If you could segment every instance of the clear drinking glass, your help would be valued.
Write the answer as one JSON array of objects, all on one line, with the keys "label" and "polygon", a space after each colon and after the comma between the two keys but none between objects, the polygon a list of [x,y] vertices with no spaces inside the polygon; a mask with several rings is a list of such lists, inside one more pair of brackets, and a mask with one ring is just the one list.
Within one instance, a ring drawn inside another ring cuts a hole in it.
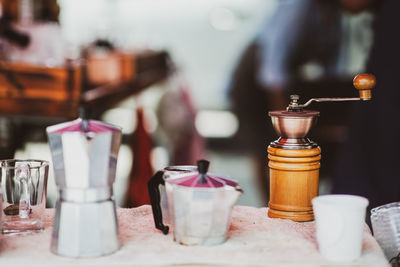
[{"label": "clear drinking glass", "polygon": [[400,201],[392,203],[377,207],[371,210],[371,220],[374,236],[377,241],[383,250],[388,260],[398,255],[400,251]]},{"label": "clear drinking glass", "polygon": [[46,202],[46,193],[49,165],[48,161],[40,160],[26,160],[10,159],[10,160],[0,160],[0,182],[3,199],[2,206],[2,230],[3,234],[16,234],[28,232],[34,232],[42,230],[44,226],[44,214]]}]

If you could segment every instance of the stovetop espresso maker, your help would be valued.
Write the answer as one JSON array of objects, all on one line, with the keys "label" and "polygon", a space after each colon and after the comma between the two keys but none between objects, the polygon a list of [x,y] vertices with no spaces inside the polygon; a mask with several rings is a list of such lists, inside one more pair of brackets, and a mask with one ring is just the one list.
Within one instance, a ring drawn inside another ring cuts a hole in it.
[{"label": "stovetop espresso maker", "polygon": [[290,103],[286,110],[274,111],[269,112],[274,129],[280,137],[276,140],[270,143],[268,150],[270,186],[270,196],[268,216],[274,218],[290,219],[294,221],[310,221],[314,219],[311,200],[318,195],[318,184],[321,153],[321,149],[317,144],[306,137],[311,128],[319,115],[319,111],[304,110],[304,108],[314,102],[354,101],[365,100],[370,100],[372,96],[371,89],[375,86],[376,80],[372,74],[359,74],[354,78],[353,83],[354,87],[359,90],[360,98],[313,98],[304,104],[299,104],[299,95],[290,95]]},{"label": "stovetop espresso maker", "polygon": [[51,151],[56,182],[59,192],[59,198],[57,202],[51,245],[51,251],[57,254],[70,257],[91,257],[109,254],[119,249],[119,242],[117,232],[117,218],[112,186],[115,178],[118,153],[121,141],[122,133],[119,127],[93,120],[79,119],[48,127],[47,132]]}]

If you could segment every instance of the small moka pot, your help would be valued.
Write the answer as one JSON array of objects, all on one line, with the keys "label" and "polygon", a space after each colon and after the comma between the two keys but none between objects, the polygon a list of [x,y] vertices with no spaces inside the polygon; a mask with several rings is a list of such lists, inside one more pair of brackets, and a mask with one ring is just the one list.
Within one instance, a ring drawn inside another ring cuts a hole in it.
[{"label": "small moka pot", "polygon": [[374,76],[370,74],[360,74],[355,77],[353,81],[354,86],[359,90],[360,98],[314,98],[302,105],[298,103],[299,99],[299,95],[294,95],[290,96],[291,101],[286,110],[276,111],[269,112],[274,129],[280,137],[276,140],[270,143],[268,149],[270,188],[270,196],[268,216],[274,218],[289,219],[295,221],[310,221],[314,219],[313,210],[311,200],[318,195],[318,185],[321,154],[321,149],[317,144],[306,137],[311,128],[316,122],[319,112],[303,109],[313,102],[352,101],[367,100],[371,100],[371,89],[375,86],[376,80]]},{"label": "small moka pot", "polygon": [[117,158],[122,136],[121,129],[112,125],[103,123],[98,121],[77,119],[77,120],[48,127],[47,131],[52,157],[56,183],[59,190],[59,197],[56,208],[51,245],[51,251],[56,254],[74,258],[100,256],[112,253],[118,250],[120,246],[118,236],[116,210],[112,188],[116,172]]}]

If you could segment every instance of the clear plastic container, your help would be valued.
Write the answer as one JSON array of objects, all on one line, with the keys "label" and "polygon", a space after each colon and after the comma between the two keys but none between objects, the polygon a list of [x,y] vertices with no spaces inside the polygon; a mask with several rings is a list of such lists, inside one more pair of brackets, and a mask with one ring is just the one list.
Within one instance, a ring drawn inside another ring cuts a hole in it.
[{"label": "clear plastic container", "polygon": [[400,251],[400,201],[392,203],[377,207],[371,210],[371,220],[374,236],[377,241],[383,250],[388,260],[398,255]]}]

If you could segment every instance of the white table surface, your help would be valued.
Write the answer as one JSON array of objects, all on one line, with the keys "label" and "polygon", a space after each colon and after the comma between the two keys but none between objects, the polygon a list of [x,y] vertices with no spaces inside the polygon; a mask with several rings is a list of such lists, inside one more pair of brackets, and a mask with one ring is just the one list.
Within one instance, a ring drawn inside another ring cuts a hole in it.
[{"label": "white table surface", "polygon": [[121,249],[115,253],[107,256],[92,258],[78,259],[62,257],[50,253],[50,242],[54,209],[46,209],[45,230],[39,233],[22,236],[3,236],[1,241],[0,260],[0,266],[172,266],[289,266],[389,266],[380,248],[367,227],[364,232],[362,256],[356,261],[340,264],[327,261],[319,255],[316,241],[314,222],[298,223],[287,220],[272,219],[267,216],[267,209],[241,206],[235,206],[232,215],[232,219],[227,241],[221,245],[208,247],[196,246],[189,247],[173,243],[172,233],[165,235],[155,229],[150,205],[132,209],[118,209],[119,232],[121,244]]}]

